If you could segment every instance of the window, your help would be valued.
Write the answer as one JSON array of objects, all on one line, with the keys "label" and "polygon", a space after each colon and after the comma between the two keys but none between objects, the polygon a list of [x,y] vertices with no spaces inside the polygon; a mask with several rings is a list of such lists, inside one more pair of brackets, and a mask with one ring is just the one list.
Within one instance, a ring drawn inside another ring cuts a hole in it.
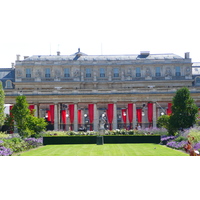
[{"label": "window", "polygon": [[161,76],[160,69],[160,67],[156,67],[156,74],[155,75],[156,77]]},{"label": "window", "polygon": [[86,77],[91,77],[91,69],[90,68],[86,68]]},{"label": "window", "polygon": [[64,71],[64,77],[70,77],[70,69],[69,68],[65,68]]},{"label": "window", "polygon": [[139,67],[137,67],[136,70],[136,77],[141,77],[141,71]]},{"label": "window", "polygon": [[119,77],[119,69],[118,68],[114,68],[114,77]]},{"label": "window", "polygon": [[26,70],[26,77],[29,78],[31,77],[31,70],[32,69],[28,68]]},{"label": "window", "polygon": [[105,77],[105,68],[100,68],[100,77]]},{"label": "window", "polygon": [[45,77],[50,77],[50,68],[46,68],[45,71]]},{"label": "window", "polygon": [[174,75],[178,76],[181,76],[180,67],[176,67],[175,70],[176,70],[176,74]]},{"label": "window", "polygon": [[12,82],[9,80],[7,80],[6,83],[6,88],[12,88]]}]

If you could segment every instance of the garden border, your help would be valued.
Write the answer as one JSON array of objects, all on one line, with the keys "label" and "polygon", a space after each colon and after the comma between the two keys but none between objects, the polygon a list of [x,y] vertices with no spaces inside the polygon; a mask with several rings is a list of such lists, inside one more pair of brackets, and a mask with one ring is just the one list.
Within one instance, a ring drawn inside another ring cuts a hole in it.
[{"label": "garden border", "polygon": [[[46,136],[48,137],[43,137],[43,145],[66,144],[96,144],[97,140],[97,136]],[[135,135],[129,136],[107,136],[105,135],[103,136],[104,144],[129,143],[154,143],[159,144],[161,141],[161,136],[159,135],[154,136],[150,135],[140,136],[133,136]]]}]

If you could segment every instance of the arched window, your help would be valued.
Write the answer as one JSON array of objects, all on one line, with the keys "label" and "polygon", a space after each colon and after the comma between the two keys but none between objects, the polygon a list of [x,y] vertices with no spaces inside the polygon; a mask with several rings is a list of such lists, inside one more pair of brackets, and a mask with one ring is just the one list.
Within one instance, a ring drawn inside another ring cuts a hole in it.
[{"label": "arched window", "polygon": [[200,77],[198,77],[200,76],[196,77],[195,82],[196,85],[200,85]]},{"label": "arched window", "polygon": [[12,88],[12,81],[8,80],[6,82],[6,87],[4,88]]}]

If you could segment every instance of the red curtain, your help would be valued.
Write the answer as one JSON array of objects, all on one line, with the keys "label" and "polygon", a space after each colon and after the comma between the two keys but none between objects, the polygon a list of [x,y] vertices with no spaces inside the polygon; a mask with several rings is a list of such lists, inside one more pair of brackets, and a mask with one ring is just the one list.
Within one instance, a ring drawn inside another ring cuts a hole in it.
[{"label": "red curtain", "polygon": [[50,110],[47,110],[47,121],[50,122],[51,122],[51,115]]},{"label": "red curtain", "polygon": [[62,110],[61,113],[62,123],[65,124],[66,124],[66,110]]},{"label": "red curtain", "polygon": [[78,124],[82,124],[82,110],[78,110]]},{"label": "red curtain", "polygon": [[92,126],[94,119],[94,104],[88,104],[88,111],[90,126],[90,131],[94,130],[93,129],[93,124]]},{"label": "red curtain", "polygon": [[74,121],[74,104],[70,104],[68,108],[69,108],[69,116],[71,125],[70,126],[70,130],[73,130],[73,125],[72,125]]},{"label": "red curtain", "polygon": [[34,111],[34,105],[29,105],[29,109],[32,115],[33,113],[34,115],[33,109]]},{"label": "red curtain", "polygon": [[50,120],[53,125],[54,121],[54,105],[50,105],[50,112],[51,120]]},{"label": "red curtain", "polygon": [[109,129],[112,130],[112,125],[113,117],[114,105],[112,104],[108,104],[107,115],[108,121],[110,125]]},{"label": "red curtain", "polygon": [[153,121],[153,103],[148,103],[148,119],[149,123],[152,123]]},{"label": "red curtain", "polygon": [[133,104],[128,104],[128,115],[129,123],[132,123],[133,119]]},{"label": "red curtain", "polygon": [[137,109],[137,115],[138,123],[142,123],[142,109]]},{"label": "red curtain", "polygon": [[126,123],[126,109],[122,109],[121,112],[122,118],[124,123]]},{"label": "red curtain", "polygon": [[73,124],[74,120],[74,104],[70,104],[69,107],[69,113],[70,123]]},{"label": "red curtain", "polygon": [[172,110],[171,109],[172,103],[168,103],[167,114],[167,115],[171,115],[172,114]]}]

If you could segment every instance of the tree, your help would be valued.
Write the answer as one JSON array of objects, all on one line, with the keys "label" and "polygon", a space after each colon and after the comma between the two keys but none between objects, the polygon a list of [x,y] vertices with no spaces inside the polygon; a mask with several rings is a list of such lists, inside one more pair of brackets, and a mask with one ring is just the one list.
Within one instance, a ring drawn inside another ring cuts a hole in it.
[{"label": "tree", "polygon": [[160,129],[162,127],[168,130],[169,126],[169,120],[170,116],[166,115],[163,115],[159,117],[157,121],[157,125]]},{"label": "tree", "polygon": [[25,96],[18,96],[16,99],[16,104],[13,106],[12,111],[14,119],[15,122],[18,129],[18,133],[23,137],[27,137],[36,135],[40,133],[41,131],[45,130],[47,124],[43,118],[39,118],[35,117],[33,112],[31,112],[28,108],[29,104],[27,103],[26,98]]},{"label": "tree", "polygon": [[172,105],[172,114],[169,119],[170,129],[169,131],[173,134],[180,129],[189,128],[193,126],[193,124],[195,124],[197,118],[198,108],[193,99],[190,95],[189,89],[185,87],[182,88],[178,90],[173,98]]},{"label": "tree", "polygon": [[4,113],[4,107],[5,109],[4,104],[5,96],[4,92],[1,81],[0,84],[0,127],[4,124],[4,120],[5,116]]}]

